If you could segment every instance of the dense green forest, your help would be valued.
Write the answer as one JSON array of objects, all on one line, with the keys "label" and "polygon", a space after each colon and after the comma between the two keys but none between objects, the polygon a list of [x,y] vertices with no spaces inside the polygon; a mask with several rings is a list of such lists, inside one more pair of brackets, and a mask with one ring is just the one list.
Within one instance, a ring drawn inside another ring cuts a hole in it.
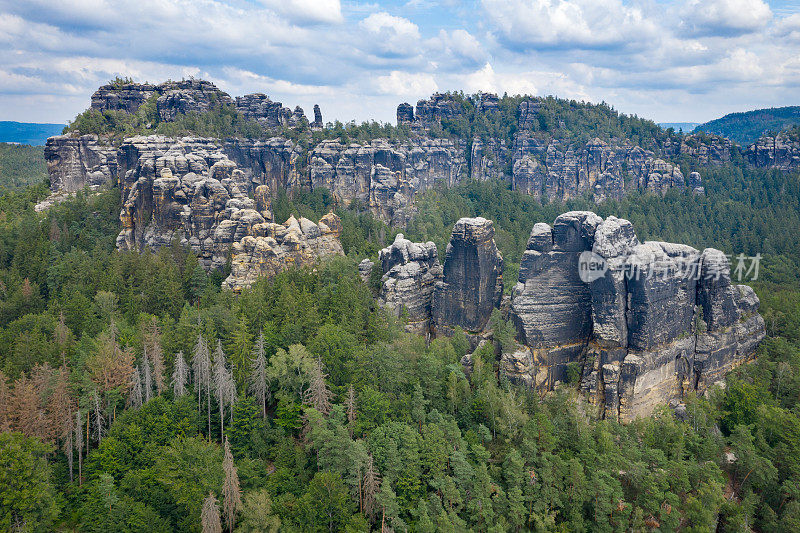
[{"label": "dense green forest", "polygon": [[47,178],[47,171],[44,159],[42,146],[34,146],[0,143],[0,194],[6,190],[22,188],[30,186],[43,184]]},{"label": "dense green forest", "polygon": [[[800,182],[797,175],[729,166],[704,169],[706,197],[672,190],[666,196],[642,195],[594,206],[587,200],[543,205],[500,182],[469,182],[448,190],[430,190],[418,199],[419,213],[402,232],[414,240],[433,240],[443,252],[453,224],[461,215],[493,218],[511,286],[533,222],[551,221],[566,209],[586,208],[631,219],[641,239],[664,239],[765,257],[757,288],[769,334],[755,363],[736,370],[723,390],[687,400],[688,421],[678,421],[668,408],[628,425],[596,419],[572,386],[542,397],[498,378],[495,351],[489,344],[474,355],[474,372],[467,378],[459,362],[469,346],[463,333],[426,344],[424,338],[406,333],[376,305],[371,286],[358,277],[356,262],[390,243],[395,231],[374,219],[362,205],[342,210],[344,257],[260,281],[237,296],[220,288],[226,272],[205,273],[191,254],[177,245],[154,253],[119,253],[113,246],[119,227],[119,191],[79,194],[39,215],[32,204],[47,192],[42,186],[5,191],[0,202],[0,529],[24,531],[469,531],[800,531]],[[281,195],[272,206],[278,220],[295,213],[317,218],[336,205],[326,191]],[[498,331],[506,326],[495,316]]]},{"label": "dense green forest", "polygon": [[696,130],[719,135],[726,137],[742,145],[750,145],[763,135],[772,132],[777,132],[800,124],[800,107],[796,106],[785,107],[762,109],[752,111],[733,113],[697,126]]}]

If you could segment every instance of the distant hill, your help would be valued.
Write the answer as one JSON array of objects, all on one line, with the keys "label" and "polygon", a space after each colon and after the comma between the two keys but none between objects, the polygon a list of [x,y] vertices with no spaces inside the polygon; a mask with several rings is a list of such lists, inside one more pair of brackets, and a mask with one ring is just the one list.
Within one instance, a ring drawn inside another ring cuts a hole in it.
[{"label": "distant hill", "polygon": [[698,126],[695,131],[702,131],[719,135],[726,137],[742,145],[750,145],[767,132],[778,131],[800,124],[800,106],[782,107],[756,110],[752,111],[732,113]]},{"label": "distant hill", "polygon": [[63,124],[29,123],[25,123],[12,121],[0,121],[0,142],[43,146],[47,138],[61,133],[64,126]]},{"label": "distant hill", "polygon": [[665,129],[673,128],[676,132],[681,130],[686,133],[690,132],[696,128],[700,123],[688,122],[663,122],[658,124],[661,128]]},{"label": "distant hill", "polygon": [[42,147],[3,143],[0,143],[0,193],[5,190],[26,187],[44,182],[47,178],[47,171],[44,159],[44,151]]}]

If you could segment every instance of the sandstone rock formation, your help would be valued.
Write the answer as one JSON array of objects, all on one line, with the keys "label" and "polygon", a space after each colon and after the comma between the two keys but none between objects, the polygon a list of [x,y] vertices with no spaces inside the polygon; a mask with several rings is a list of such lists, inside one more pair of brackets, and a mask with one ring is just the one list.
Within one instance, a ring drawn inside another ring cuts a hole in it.
[{"label": "sandstone rock formation", "polygon": [[368,206],[375,215],[389,222],[398,220],[398,216],[411,202],[416,194],[439,184],[450,186],[457,184],[466,165],[462,146],[450,140],[419,138],[403,143],[394,143],[379,139],[365,145],[356,144],[344,145],[337,141],[323,141],[309,152],[309,176],[311,188],[327,188],[342,204],[347,205],[356,200]]},{"label": "sandstone rock formation", "polygon": [[442,277],[442,269],[438,261],[437,249],[433,242],[421,243],[413,243],[399,233],[392,245],[383,249],[379,253],[382,271],[381,287],[378,302],[396,317],[407,316],[407,330],[425,334],[430,331],[430,320],[432,313],[432,300],[435,283]]},{"label": "sandstone rock formation", "polygon": [[433,327],[437,335],[448,335],[457,325],[468,332],[480,332],[487,323],[493,310],[499,306],[503,290],[503,259],[494,241],[494,226],[492,221],[479,217],[477,218],[462,218],[455,224],[445,257],[442,280],[436,283],[433,296]]},{"label": "sandstone rock formation", "polygon": [[[232,248],[231,273],[225,281],[226,286],[237,292],[251,284],[261,277],[272,277],[289,268],[313,265],[328,255],[345,255],[339,239],[341,232],[341,222],[335,214],[331,213],[326,215],[316,224],[305,218],[295,219],[293,216],[283,224],[259,221],[247,227],[247,234],[240,239],[236,238],[242,225],[237,218],[253,217],[252,213],[245,213],[241,210],[235,213],[229,224],[228,233],[232,230],[234,235]],[[223,231],[221,226],[218,233]]]},{"label": "sandstone rock formation", "polygon": [[510,378],[530,386],[548,389],[570,378],[570,370],[580,372],[582,389],[605,417],[626,421],[649,414],[657,406],[681,397],[690,390],[705,390],[734,367],[749,359],[764,334],[764,321],[757,312],[757,298],[750,287],[731,285],[729,264],[723,253],[709,248],[702,252],[685,245],[657,242],[639,243],[630,222],[609,216],[605,221],[591,212],[571,212],[558,216],[553,225],[535,224],[522,260],[519,282],[513,292],[511,313],[524,347],[503,356],[501,366]]},{"label": "sandstone rock formation", "polygon": [[781,132],[773,136],[767,135],[761,137],[758,141],[747,148],[746,153],[747,160],[753,165],[758,167],[775,168],[787,171],[791,171],[800,168],[800,139],[795,129]]},{"label": "sandstone rock formation", "polygon": [[69,193],[88,187],[92,187],[114,183],[117,170],[116,148],[101,142],[96,135],[89,135],[79,136],[71,134],[48,138],[44,154],[53,193]]}]

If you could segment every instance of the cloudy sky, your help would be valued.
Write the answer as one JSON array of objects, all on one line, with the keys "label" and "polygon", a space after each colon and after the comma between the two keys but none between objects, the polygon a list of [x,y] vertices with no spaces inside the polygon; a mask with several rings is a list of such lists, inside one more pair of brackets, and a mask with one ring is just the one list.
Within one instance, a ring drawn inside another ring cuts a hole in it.
[{"label": "cloudy sky", "polygon": [[800,104],[800,1],[730,0],[481,0],[461,2],[450,0],[380,0],[368,3],[343,0],[0,0],[0,120],[65,123],[88,106],[93,89],[118,75],[153,82],[192,76],[209,79],[233,95],[263,91],[288,106],[301,105],[308,113],[315,102],[321,105],[325,119],[393,121],[397,103],[414,102],[436,91],[457,90],[559,96],[613,104],[618,110],[662,121],[702,122],[730,112],[764,107]]}]

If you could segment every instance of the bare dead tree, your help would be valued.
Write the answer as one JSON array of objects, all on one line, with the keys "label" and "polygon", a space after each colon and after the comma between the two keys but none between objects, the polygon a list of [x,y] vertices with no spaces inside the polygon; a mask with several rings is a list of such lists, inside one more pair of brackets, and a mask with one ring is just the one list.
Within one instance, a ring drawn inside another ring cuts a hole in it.
[{"label": "bare dead tree", "polygon": [[135,367],[132,373],[129,388],[129,394],[127,402],[127,406],[137,409],[141,407],[143,403],[143,393],[141,375],[139,368]]},{"label": "bare dead tree", "polygon": [[201,392],[205,390],[207,402],[208,431],[210,436],[210,413],[211,407],[210,403],[211,389],[211,367],[210,352],[206,340],[199,334],[195,346],[193,360],[193,368],[195,380],[195,386],[197,390],[198,398],[198,410],[201,411]]},{"label": "bare dead tree", "polygon": [[224,439],[224,411],[226,402],[229,397],[228,371],[224,352],[222,348],[221,341],[218,340],[216,349],[214,354],[213,367],[213,383],[215,396],[218,403],[220,418],[220,437]]},{"label": "bare dead tree", "polygon": [[176,398],[186,394],[186,387],[189,381],[189,368],[184,358],[182,350],[176,356],[172,377],[173,393]]},{"label": "bare dead tree", "polygon": [[92,399],[94,411],[94,422],[95,438],[99,446],[102,441],[102,439],[105,434],[105,427],[104,429],[105,422],[100,405],[100,399],[96,389],[92,390]]},{"label": "bare dead tree", "polygon": [[325,380],[327,376],[324,372],[321,359],[318,359],[316,364],[312,370],[309,388],[303,394],[305,403],[311,406],[322,414],[326,415],[330,413],[332,406],[331,400],[333,395]]},{"label": "bare dead tree", "polygon": [[209,494],[204,500],[201,513],[201,525],[203,533],[222,533],[222,528],[220,519],[219,506],[218,501],[210,491]]},{"label": "bare dead tree", "polygon": [[264,349],[264,339],[263,332],[261,332],[256,343],[253,354],[254,356],[251,360],[251,367],[249,375],[249,390],[255,397],[259,403],[262,415],[265,421],[267,417],[266,410],[266,404],[268,397],[269,389],[268,389],[266,372],[267,364]]},{"label": "bare dead tree", "polygon": [[357,403],[355,393],[352,384],[348,387],[348,395],[346,399],[345,404],[348,422],[349,429],[352,436],[353,426],[356,420],[357,414]]},{"label": "bare dead tree", "polygon": [[229,444],[227,439],[225,439],[223,465],[223,470],[225,474],[225,478],[222,491],[223,495],[223,512],[228,530],[233,533],[236,520],[236,514],[242,505],[240,486],[237,469],[235,466]]},{"label": "bare dead tree", "polygon": [[149,346],[149,357],[152,364],[153,378],[155,385],[158,396],[162,394],[166,388],[165,377],[164,378],[165,371],[163,353],[160,338],[160,333],[156,319],[154,317],[146,336],[146,342]]},{"label": "bare dead tree", "polygon": [[366,469],[364,477],[364,515],[373,518],[378,509],[376,497],[380,490],[381,481],[380,474],[374,466],[373,456],[369,453],[367,460]]},{"label": "bare dead tree", "polygon": [[153,383],[152,373],[147,351],[145,346],[142,362],[143,399],[144,403],[148,403],[152,397]]},{"label": "bare dead tree", "polygon": [[75,447],[77,450],[78,456],[79,484],[82,484],[82,453],[83,441],[82,418],[80,410],[78,409],[75,414],[75,427],[74,431],[75,439]]}]

